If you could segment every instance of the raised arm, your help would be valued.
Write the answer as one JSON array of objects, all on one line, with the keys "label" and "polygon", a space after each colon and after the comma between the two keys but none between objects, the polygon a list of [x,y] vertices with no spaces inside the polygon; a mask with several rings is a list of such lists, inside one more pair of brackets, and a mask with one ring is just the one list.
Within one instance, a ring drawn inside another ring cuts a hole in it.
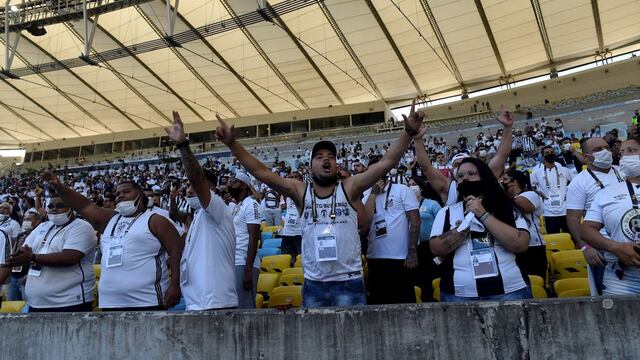
[{"label": "raised arm", "polygon": [[96,205],[87,198],[68,187],[61,182],[57,175],[49,171],[44,171],[41,176],[44,181],[48,181],[65,203],[67,205],[77,212],[81,214],[83,218],[90,222],[94,228],[99,232],[103,232],[104,228],[113,215],[114,211],[102,208]]},{"label": "raised arm", "polygon": [[218,120],[220,125],[216,130],[216,135],[219,140],[229,147],[232,153],[240,162],[255,178],[269,186],[277,192],[291,198],[300,209],[302,206],[302,200],[306,187],[305,183],[292,179],[283,178],[273,172],[260,161],[254,157],[247,151],[236,141],[234,133],[234,126],[228,126],[224,120],[220,116],[216,114]]},{"label": "raised arm", "polygon": [[378,181],[381,177],[385,176],[390,169],[397,165],[400,159],[415,136],[419,134],[421,130],[422,121],[425,115],[415,111],[415,98],[412,102],[410,113],[408,117],[403,114],[406,131],[402,132],[399,139],[394,144],[384,155],[382,159],[375,164],[370,166],[366,172],[350,177],[344,180],[345,189],[351,200],[359,199],[360,194]]},{"label": "raised arm", "polygon": [[500,178],[504,171],[504,165],[512,149],[512,136],[513,116],[509,109],[503,106],[500,114],[497,119],[504,127],[502,139],[494,157],[490,161],[488,165],[496,178]]},{"label": "raised arm", "polygon": [[446,177],[439,171],[432,166],[432,165],[425,147],[422,141],[422,137],[425,131],[423,129],[414,140],[414,144],[416,151],[417,160],[422,170],[423,176],[425,176],[432,186],[435,191],[439,194],[443,202],[446,202],[448,194],[448,188],[451,180]]}]

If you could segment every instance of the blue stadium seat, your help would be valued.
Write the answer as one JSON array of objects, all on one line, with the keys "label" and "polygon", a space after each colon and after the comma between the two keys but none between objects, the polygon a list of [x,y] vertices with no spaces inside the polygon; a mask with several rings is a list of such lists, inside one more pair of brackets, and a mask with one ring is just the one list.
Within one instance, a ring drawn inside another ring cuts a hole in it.
[{"label": "blue stadium seat", "polygon": [[273,237],[273,233],[271,232],[262,232],[261,237],[261,238],[263,242],[268,239],[272,239]]},{"label": "blue stadium seat", "polygon": [[263,249],[268,248],[280,248],[282,240],[281,238],[274,238],[270,239],[263,239],[262,247]]},{"label": "blue stadium seat", "polygon": [[260,259],[261,259],[266,256],[275,255],[279,255],[280,253],[280,249],[278,248],[260,248],[262,249],[258,249],[258,255]]}]

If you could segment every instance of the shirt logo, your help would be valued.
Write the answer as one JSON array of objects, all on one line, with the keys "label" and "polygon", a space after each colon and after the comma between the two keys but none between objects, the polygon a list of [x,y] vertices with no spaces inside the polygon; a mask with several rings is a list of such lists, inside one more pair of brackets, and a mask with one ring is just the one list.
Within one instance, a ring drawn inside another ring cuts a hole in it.
[{"label": "shirt logo", "polygon": [[637,240],[640,233],[640,209],[631,209],[625,213],[621,220],[621,228],[624,234],[628,239],[633,240]]}]

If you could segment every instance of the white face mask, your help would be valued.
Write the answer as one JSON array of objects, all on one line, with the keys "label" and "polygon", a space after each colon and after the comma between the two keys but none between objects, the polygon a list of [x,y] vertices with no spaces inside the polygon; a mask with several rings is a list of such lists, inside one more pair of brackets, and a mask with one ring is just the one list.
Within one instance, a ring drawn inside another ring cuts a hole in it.
[{"label": "white face mask", "polygon": [[613,162],[612,154],[609,150],[605,149],[601,150],[592,154],[594,158],[593,162],[592,163],[593,165],[599,168],[607,169],[611,167]]},{"label": "white face mask", "polygon": [[391,176],[393,176],[397,175],[397,169],[393,168],[394,169],[391,169],[389,173],[390,173]]},{"label": "white face mask", "polygon": [[620,169],[623,174],[627,177],[636,177],[640,176],[640,155],[626,155],[621,158],[620,163]]},{"label": "white face mask", "polygon": [[138,199],[138,196],[136,199],[127,201],[122,201],[116,204],[116,211],[121,214],[121,215],[126,217],[131,216],[137,211],[137,207],[136,203]]},{"label": "white face mask", "polygon": [[569,143],[563,145],[563,149],[566,151],[569,151],[571,149],[572,145]]},{"label": "white face mask", "polygon": [[189,206],[194,210],[198,210],[202,207],[198,197],[197,196],[193,196],[191,197],[186,197],[186,200]]},{"label": "white face mask", "polygon": [[69,220],[69,213],[67,212],[68,213],[52,214],[48,214],[48,217],[51,222],[58,226],[60,226],[66,224]]},{"label": "white face mask", "polygon": [[420,187],[418,185],[414,185],[409,188],[415,193],[416,197],[420,197],[421,195]]},{"label": "white face mask", "polygon": [[30,221],[23,221],[21,228],[24,231],[28,231],[33,229],[33,223]]},{"label": "white face mask", "polygon": [[4,221],[8,219],[9,215],[1,214],[0,215],[0,221]]},{"label": "white face mask", "polygon": [[485,150],[480,150],[478,153],[479,157],[486,157],[487,155],[487,151]]}]

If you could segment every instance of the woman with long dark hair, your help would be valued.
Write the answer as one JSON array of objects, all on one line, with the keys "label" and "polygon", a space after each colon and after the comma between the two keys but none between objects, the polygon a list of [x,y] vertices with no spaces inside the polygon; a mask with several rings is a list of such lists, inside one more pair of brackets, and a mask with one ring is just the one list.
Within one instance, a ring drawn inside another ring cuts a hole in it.
[{"label": "woman with long dark hair", "polygon": [[507,195],[512,198],[529,224],[529,231],[530,237],[529,246],[526,252],[517,255],[517,259],[522,265],[525,271],[529,275],[536,275],[546,279],[547,266],[546,247],[541,232],[540,217],[543,213],[543,203],[540,195],[532,190],[529,179],[526,173],[516,170],[509,170],[502,179],[502,184]]},{"label": "woman with long dark hair", "polygon": [[443,259],[440,287],[441,291],[441,301],[450,302],[481,300],[506,300],[525,299],[531,297],[528,278],[516,262],[515,254],[526,251],[529,243],[528,224],[522,216],[512,198],[508,197],[487,165],[476,158],[465,158],[461,163],[455,175],[458,185],[458,202],[441,210],[435,219],[431,235],[430,246],[433,254]]}]

